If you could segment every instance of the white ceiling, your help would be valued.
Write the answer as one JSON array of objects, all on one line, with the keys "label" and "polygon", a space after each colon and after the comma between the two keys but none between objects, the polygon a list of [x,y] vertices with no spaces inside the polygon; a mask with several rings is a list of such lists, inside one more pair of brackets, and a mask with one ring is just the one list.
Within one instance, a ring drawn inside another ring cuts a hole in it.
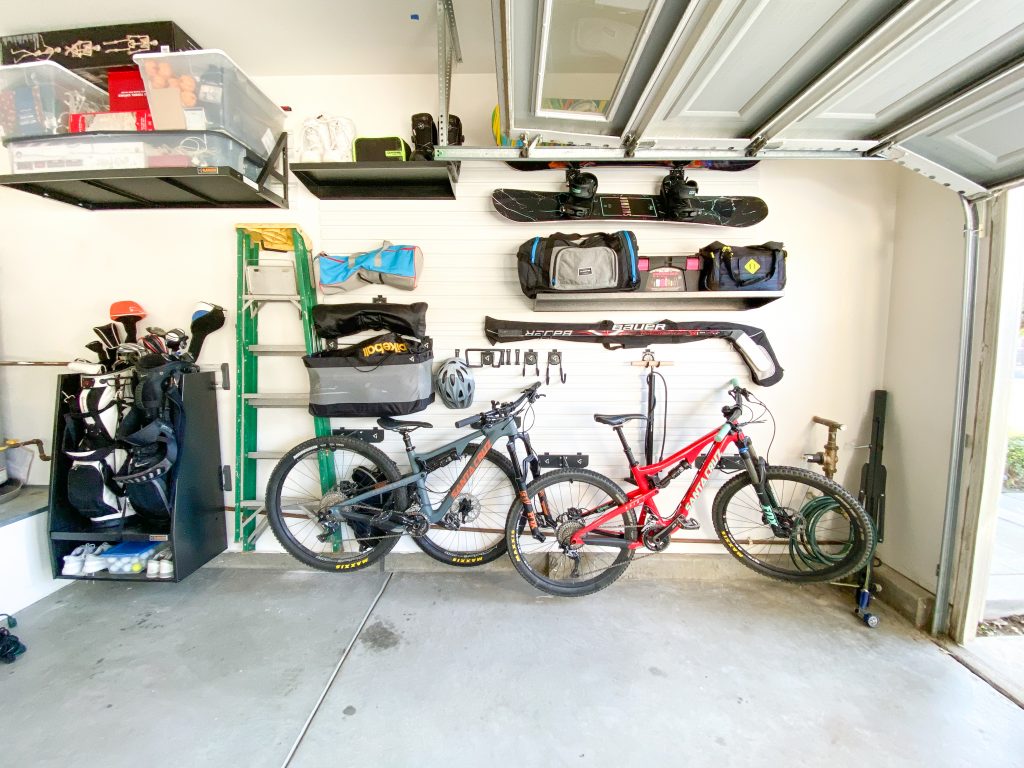
[{"label": "white ceiling", "polygon": [[[249,75],[391,74],[436,73],[436,0],[212,0],[177,0],[168,4],[148,4],[153,11],[139,12],[146,3],[121,0],[48,0],[37,2],[0,1],[0,35],[5,35],[151,20],[173,20],[204,47],[224,49]],[[466,73],[494,73],[494,53],[489,0],[454,0],[464,62],[455,71]],[[420,21],[409,18],[418,13]]]}]

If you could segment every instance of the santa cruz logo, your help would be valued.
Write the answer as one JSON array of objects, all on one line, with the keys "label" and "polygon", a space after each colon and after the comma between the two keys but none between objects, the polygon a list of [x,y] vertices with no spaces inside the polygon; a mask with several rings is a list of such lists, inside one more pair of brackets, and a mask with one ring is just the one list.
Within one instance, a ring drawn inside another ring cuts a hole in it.
[{"label": "santa cruz logo", "polygon": [[714,468],[718,462],[718,456],[712,455],[705,463],[701,470],[701,474],[692,490],[685,500],[685,506],[686,514],[689,515],[691,511],[696,498],[701,494]]}]

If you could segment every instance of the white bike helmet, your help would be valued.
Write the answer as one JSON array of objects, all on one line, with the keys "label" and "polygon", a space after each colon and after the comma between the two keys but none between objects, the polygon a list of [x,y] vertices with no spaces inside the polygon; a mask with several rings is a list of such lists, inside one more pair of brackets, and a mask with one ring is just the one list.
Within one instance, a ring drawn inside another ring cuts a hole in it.
[{"label": "white bike helmet", "polygon": [[441,365],[435,377],[435,390],[445,405],[451,409],[465,409],[472,405],[475,391],[475,381],[471,371],[464,361],[458,358],[450,358]]}]

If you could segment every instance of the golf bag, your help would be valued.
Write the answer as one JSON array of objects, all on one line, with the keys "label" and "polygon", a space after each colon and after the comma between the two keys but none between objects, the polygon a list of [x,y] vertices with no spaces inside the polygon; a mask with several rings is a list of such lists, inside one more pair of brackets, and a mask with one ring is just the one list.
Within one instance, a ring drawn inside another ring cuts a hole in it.
[{"label": "golf bag", "polygon": [[155,521],[164,522],[169,521],[174,502],[174,484],[179,438],[184,427],[184,411],[182,397],[182,376],[197,369],[194,364],[180,360],[170,360],[161,355],[150,354],[142,357],[135,369],[136,381],[133,406],[122,423],[117,436],[128,451],[128,460],[115,478],[137,513]]},{"label": "golf bag", "polygon": [[114,479],[124,462],[125,454],[118,445],[115,437],[125,409],[123,391],[129,380],[123,372],[96,376],[82,376],[80,393],[69,400],[70,409],[66,415],[62,451],[72,460],[67,479],[68,502],[96,526],[116,525],[123,516],[130,516],[134,512],[124,509],[123,492]]}]

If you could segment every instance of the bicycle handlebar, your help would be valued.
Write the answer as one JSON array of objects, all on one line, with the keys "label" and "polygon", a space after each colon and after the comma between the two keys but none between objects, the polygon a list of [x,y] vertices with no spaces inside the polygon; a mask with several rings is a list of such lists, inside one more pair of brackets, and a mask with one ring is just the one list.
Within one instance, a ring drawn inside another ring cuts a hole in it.
[{"label": "bicycle handlebar", "polygon": [[734,400],[736,405],[740,407],[742,399],[750,400],[750,392],[744,388],[740,386],[738,379],[734,378],[729,381],[730,388],[728,393]]},{"label": "bicycle handlebar", "polygon": [[456,422],[454,427],[461,428],[477,424],[481,424],[487,421],[502,418],[506,418],[520,408],[525,401],[534,402],[543,395],[537,394],[542,383],[538,382],[523,390],[521,395],[514,401],[498,404],[492,401],[493,408],[487,411],[479,413]]}]

